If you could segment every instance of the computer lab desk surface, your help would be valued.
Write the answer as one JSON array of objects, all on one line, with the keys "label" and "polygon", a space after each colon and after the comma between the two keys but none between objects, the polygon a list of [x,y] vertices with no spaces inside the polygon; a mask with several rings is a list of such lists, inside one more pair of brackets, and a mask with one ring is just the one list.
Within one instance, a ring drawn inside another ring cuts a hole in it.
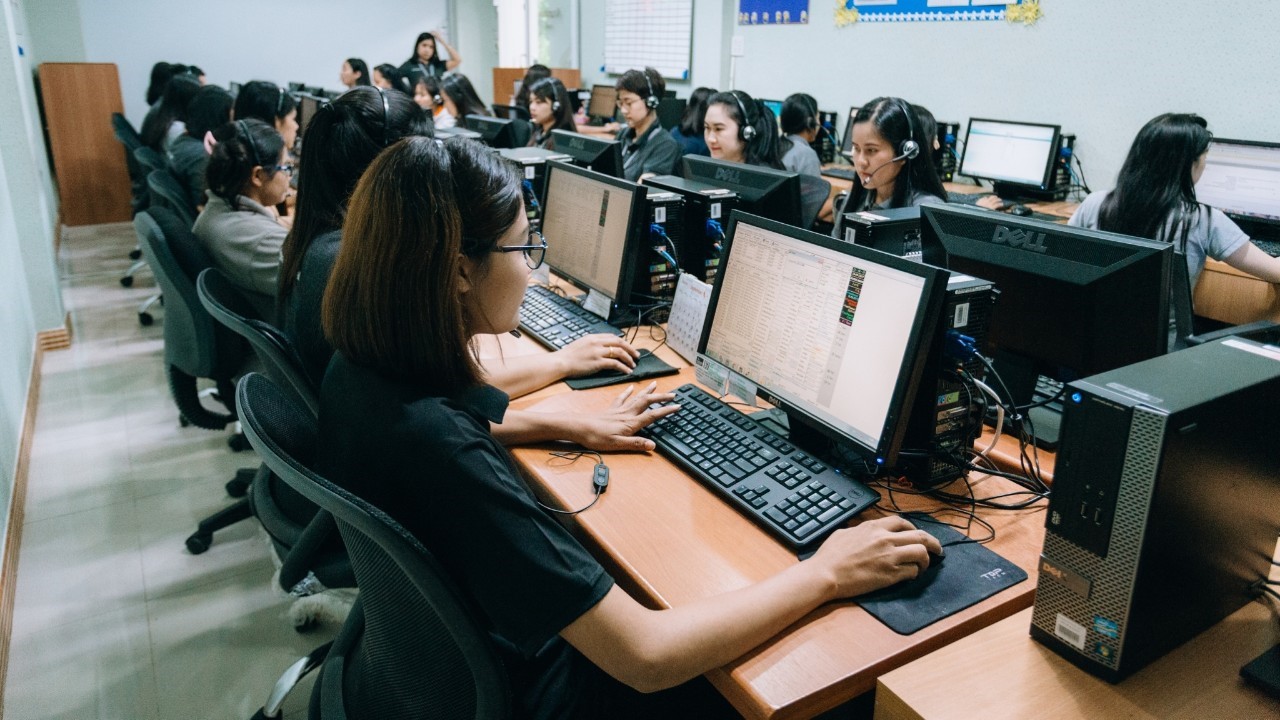
[{"label": "computer lab desk surface", "polygon": [[[734,590],[762,580],[799,560],[745,518],[656,452],[606,454],[611,476],[609,489],[592,509],[567,521],[571,530],[600,561],[622,587],[650,608],[669,607]],[[981,516],[996,527],[997,537],[987,546],[1029,572],[1029,579],[910,636],[898,635],[848,600],[822,606],[765,644],[729,665],[708,673],[708,679],[748,718],[806,718],[872,690],[878,676],[1030,606],[1036,581],[1036,560],[1043,544],[1044,503],[1032,509],[1013,512],[983,512]],[[571,463],[549,457],[549,445],[514,449],[513,454],[540,500],[554,507],[578,508],[591,500],[591,461]],[[590,412],[604,409],[619,392],[619,386],[574,392],[557,391],[558,386],[513,403],[514,408],[548,411]],[[695,381],[693,370],[687,366],[677,375],[658,379],[660,390]],[[896,494],[900,507],[926,510],[932,503]],[[1010,487],[1003,479],[985,478],[978,484],[979,492]],[[857,521],[884,515],[874,508],[860,515]]]}]

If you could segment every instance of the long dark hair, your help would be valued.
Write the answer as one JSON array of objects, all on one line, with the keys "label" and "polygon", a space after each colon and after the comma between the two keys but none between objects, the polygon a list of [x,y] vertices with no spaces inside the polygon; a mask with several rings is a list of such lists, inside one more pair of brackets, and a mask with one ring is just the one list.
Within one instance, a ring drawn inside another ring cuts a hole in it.
[{"label": "long dark hair", "polygon": [[252,177],[253,169],[260,166],[268,178],[274,176],[285,143],[274,127],[256,119],[231,121],[220,128],[215,135],[217,141],[206,169],[206,185],[213,194],[229,203],[233,209],[238,208],[238,197]]},{"label": "long dark hair", "polygon": [[443,75],[447,69],[447,65],[440,57],[439,41],[431,32],[421,32],[415,41],[409,58],[405,64],[408,65],[416,65],[422,63],[418,55],[417,49],[419,44],[425,40],[430,39],[435,50],[432,57],[426,64],[430,66],[430,74],[436,75],[437,77]]},{"label": "long dark hair", "polygon": [[486,267],[499,240],[517,220],[524,207],[520,178],[509,164],[481,144],[455,137],[440,143],[420,137],[401,140],[375,159],[352,193],[339,251],[324,297],[321,316],[324,334],[338,352],[352,362],[392,378],[454,389],[481,384],[483,375],[471,345],[473,319],[466,317],[461,298],[459,264],[464,256]]},{"label": "long dark hair", "polygon": [[750,141],[744,140],[744,161],[748,164],[767,167],[782,170],[780,139],[777,128],[777,122],[773,112],[740,89],[715,93],[708,99],[707,106],[722,105],[730,118],[739,125],[739,138],[744,138],[743,128],[749,125],[755,129],[754,137]]},{"label": "long dark hair", "polygon": [[691,93],[680,121],[679,126],[680,133],[686,137],[702,136],[706,111],[708,104],[708,99],[716,93],[715,89],[700,86]]},{"label": "long dark hair", "polygon": [[[890,204],[891,209],[909,206],[914,195],[921,193],[932,194],[945,202],[947,195],[932,158],[933,138],[924,136],[923,124],[919,121],[912,106],[901,98],[881,97],[869,102],[859,109],[852,121],[853,125],[866,122],[872,123],[880,135],[891,147],[895,157],[900,153],[903,142],[910,138],[918,144],[920,152],[914,159],[907,159],[905,165],[898,174]],[[845,207],[860,208],[868,191],[860,182],[855,182]]]},{"label": "long dark hair", "polygon": [[185,122],[187,107],[200,89],[200,84],[195,78],[187,75],[176,75],[169,80],[156,112],[150,114],[145,118],[140,133],[143,144],[158,151],[162,151],[164,141],[171,125],[175,122]]},{"label": "long dark hair", "polygon": [[457,110],[457,120],[461,126],[465,117],[471,114],[488,116],[492,115],[479,97],[472,84],[466,76],[458,73],[454,73],[445,77],[441,85],[441,92],[454,102]]},{"label": "long dark hair", "polygon": [[1191,169],[1207,150],[1212,139],[1205,119],[1195,114],[1168,114],[1160,115],[1146,123],[1135,138],[1118,176],[1116,187],[1105,198],[1100,208],[1098,226],[1102,230],[1151,239],[1162,239],[1168,242],[1179,240],[1179,250],[1185,252],[1185,242],[1200,206],[1196,198]]},{"label": "long dark hair", "polygon": [[206,85],[198,91],[187,107],[186,134],[198,140],[203,140],[206,134],[219,128],[229,121],[234,98],[228,91],[218,86]]},{"label": "long dark hair", "polygon": [[367,64],[363,59],[351,57],[345,61],[351,68],[353,72],[360,74],[356,81],[356,86],[368,86],[372,85],[372,81]]},{"label": "long dark hair", "polygon": [[533,64],[528,68],[514,99],[514,104],[527,110],[529,102],[530,93],[533,85],[539,81],[551,77],[551,71],[547,66],[539,64]]},{"label": "long dark hair", "polygon": [[161,98],[170,79],[184,67],[163,61],[154,64],[151,70],[149,83],[146,93],[146,101],[149,106],[153,105]]},{"label": "long dark hair", "polygon": [[559,110],[552,109],[553,121],[549,131],[558,129],[576,132],[576,126],[573,116],[573,112],[567,90],[562,82],[558,78],[549,77],[536,81],[530,88],[529,95],[551,103],[559,103]]},{"label": "long dark hair", "polygon": [[375,70],[380,74],[391,84],[392,88],[402,92],[411,93],[411,89],[406,89],[403,84],[401,79],[401,75],[397,67],[387,63],[376,65]]},{"label": "long dark hair", "polygon": [[430,117],[406,94],[370,87],[356,87],[321,108],[309,123],[300,161],[307,171],[299,174],[295,221],[282,247],[282,259],[278,283],[278,296],[281,307],[286,307],[304,257],[312,241],[321,234],[341,227],[350,194],[360,176],[383,148],[406,136],[420,135],[433,136],[434,130]]},{"label": "long dark hair", "polygon": [[295,110],[297,104],[293,96],[274,83],[268,81],[254,80],[244,85],[236,97],[234,108],[234,119],[244,119],[255,118],[272,125]]},{"label": "long dark hair", "polygon": [[786,136],[818,128],[818,106],[816,100],[810,95],[803,93],[797,93],[789,96],[783,102],[779,118],[782,132]]}]

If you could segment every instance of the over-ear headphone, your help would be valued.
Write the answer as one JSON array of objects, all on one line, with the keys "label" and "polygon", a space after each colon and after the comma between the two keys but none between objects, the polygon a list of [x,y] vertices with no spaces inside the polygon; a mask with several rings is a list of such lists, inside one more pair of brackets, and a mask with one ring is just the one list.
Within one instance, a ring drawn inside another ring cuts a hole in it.
[{"label": "over-ear headphone", "polygon": [[562,105],[555,95],[554,95],[550,106],[553,113],[557,113],[562,109]]},{"label": "over-ear headphone", "polygon": [[754,126],[751,122],[746,107],[737,91],[729,91],[736,101],[740,109],[743,120],[739,125],[739,138],[745,142],[749,143],[756,137],[756,130]]},{"label": "over-ear headphone", "polygon": [[262,162],[261,158],[255,143],[250,133],[247,123],[243,120],[237,120],[236,124],[248,147],[254,161],[255,166],[265,167]]},{"label": "over-ear headphone", "polygon": [[382,146],[385,147],[389,145],[389,100],[386,92],[382,87],[374,86],[374,88],[379,94],[381,99],[383,111]]},{"label": "over-ear headphone", "polygon": [[818,129],[820,125],[818,117],[819,111],[816,100],[812,97],[805,95],[802,100],[805,106],[807,114],[806,121],[806,129]]},{"label": "over-ear headphone", "polygon": [[660,98],[656,96],[649,74],[649,69],[646,68],[641,71],[646,81],[648,88],[648,94],[644,100],[645,106],[650,109],[655,110],[660,106]]},{"label": "over-ear headphone", "polygon": [[440,93],[438,91],[432,95],[433,106],[434,105],[438,106],[443,104],[443,99]]},{"label": "over-ear headphone", "polygon": [[920,145],[915,141],[914,113],[914,109],[901,98],[894,98],[901,112],[905,115],[907,122],[909,134],[907,139],[903,140],[899,147],[899,155],[908,160],[915,159],[920,153]]}]

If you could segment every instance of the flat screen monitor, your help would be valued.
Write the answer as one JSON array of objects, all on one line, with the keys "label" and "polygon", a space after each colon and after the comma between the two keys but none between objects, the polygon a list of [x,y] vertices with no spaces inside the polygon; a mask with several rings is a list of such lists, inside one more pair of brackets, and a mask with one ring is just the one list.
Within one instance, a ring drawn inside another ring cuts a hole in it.
[{"label": "flat screen monitor", "polygon": [[742,201],[741,207],[745,211],[787,224],[800,226],[802,222],[800,180],[797,174],[761,167],[690,155],[683,158],[683,177],[719,186],[737,193]]},{"label": "flat screen monitor", "polygon": [[1029,403],[1038,374],[1067,382],[1161,355],[1168,350],[1170,323],[1170,286],[1175,255],[1171,244],[994,213],[977,208],[928,204],[921,206],[921,240],[925,261],[995,283],[999,296],[991,313],[987,339],[1001,376],[1018,404]]},{"label": "flat screen monitor", "polygon": [[304,137],[308,124],[326,101],[309,94],[300,94],[298,98],[297,120],[298,124],[298,137]]},{"label": "flat screen monitor", "polygon": [[932,335],[926,329],[935,326],[945,290],[945,271],[838,241],[826,236],[736,211],[730,217],[725,251],[702,331],[699,352],[755,384],[763,398],[788,412],[794,436],[796,420],[839,442],[850,444],[859,454],[878,463],[894,465]]},{"label": "flat screen monitor", "polygon": [[781,126],[781,120],[780,118],[784,101],[769,99],[759,99],[759,102],[771,111],[780,130]]},{"label": "flat screen monitor", "polygon": [[527,109],[514,105],[504,105],[496,104],[492,106],[494,114],[499,118],[506,119],[513,119],[530,120],[530,116]]},{"label": "flat screen monitor", "polygon": [[963,175],[1011,185],[1028,186],[1043,190],[1048,189],[1055,159],[1058,155],[1061,126],[974,118],[970,120],[959,171]]},{"label": "flat screen monitor", "polygon": [[496,149],[506,149],[527,146],[531,132],[530,124],[525,121],[506,119],[473,114],[465,116],[465,124],[467,129],[480,133],[483,142]]},{"label": "flat screen monitor", "polygon": [[852,160],[852,131],[855,117],[862,106],[856,105],[850,108],[848,114],[841,145],[840,154],[847,159]]},{"label": "flat screen monitor", "polygon": [[594,118],[607,119],[613,118],[617,109],[617,92],[614,86],[598,84],[592,86],[586,114]]},{"label": "flat screen monitor", "polygon": [[620,142],[615,140],[605,140],[566,130],[553,130],[552,134],[556,151],[570,156],[576,165],[613,177],[619,178],[623,176],[623,163]]},{"label": "flat screen monitor", "polygon": [[1280,144],[1215,138],[1210,144],[1204,172],[1195,188],[1197,200],[1218,209],[1245,225],[1250,234],[1267,236],[1272,239],[1280,236]]},{"label": "flat screen monitor", "polygon": [[678,126],[685,111],[687,104],[687,100],[672,97],[668,98],[664,97],[660,102],[656,112],[658,122],[663,129],[669,130],[674,127]]},{"label": "flat screen monitor", "polygon": [[633,275],[631,265],[637,253],[628,251],[634,219],[642,216],[643,187],[561,162],[547,162],[547,186],[541,230],[548,244],[546,263],[559,275],[583,287],[597,291],[614,300],[630,297],[629,280]]}]

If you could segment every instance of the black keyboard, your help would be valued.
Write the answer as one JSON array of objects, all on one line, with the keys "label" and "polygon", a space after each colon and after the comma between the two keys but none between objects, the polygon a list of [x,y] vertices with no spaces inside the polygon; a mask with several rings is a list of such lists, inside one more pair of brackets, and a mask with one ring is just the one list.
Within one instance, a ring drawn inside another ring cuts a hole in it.
[{"label": "black keyboard", "polygon": [[1252,242],[1268,255],[1272,257],[1280,257],[1280,240],[1260,239],[1255,238]]},{"label": "black keyboard", "polygon": [[588,334],[604,333],[622,336],[623,332],[574,302],[542,286],[529,286],[520,309],[520,327],[536,340],[554,350],[560,348]]},{"label": "black keyboard", "polygon": [[658,450],[794,551],[808,550],[852,516],[878,502],[879,494],[860,483],[843,475],[719,399],[691,384],[677,388],[675,402],[683,407],[679,412],[658,421],[641,433],[654,440]]},{"label": "black keyboard", "polygon": [[1063,409],[1062,394],[1064,382],[1039,375],[1031,402],[1034,406],[1028,410],[1027,414],[1031,421],[1034,432],[1034,442],[1038,447],[1048,450],[1056,450],[1060,442],[1060,431]]},{"label": "black keyboard", "polygon": [[837,178],[852,182],[856,177],[856,171],[851,167],[830,167],[821,169],[821,174],[825,176]]}]

